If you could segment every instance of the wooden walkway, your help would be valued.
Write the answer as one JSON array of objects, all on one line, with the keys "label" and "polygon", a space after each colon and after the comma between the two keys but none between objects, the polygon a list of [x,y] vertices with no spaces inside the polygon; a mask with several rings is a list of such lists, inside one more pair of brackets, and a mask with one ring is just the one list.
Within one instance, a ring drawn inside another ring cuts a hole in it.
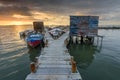
[{"label": "wooden walkway", "polygon": [[30,73],[26,78],[26,80],[82,80],[80,73],[77,71],[76,73],[72,73],[70,62],[71,62],[71,58],[70,54],[65,51],[66,49],[65,44],[64,46],[64,41],[67,35],[68,35],[67,33],[63,35],[63,36],[56,40],[50,39],[50,38],[49,34],[47,37],[49,38],[49,43],[48,47],[44,48],[42,51],[41,55],[40,55],[38,60],[39,64],[37,71],[34,73]]}]

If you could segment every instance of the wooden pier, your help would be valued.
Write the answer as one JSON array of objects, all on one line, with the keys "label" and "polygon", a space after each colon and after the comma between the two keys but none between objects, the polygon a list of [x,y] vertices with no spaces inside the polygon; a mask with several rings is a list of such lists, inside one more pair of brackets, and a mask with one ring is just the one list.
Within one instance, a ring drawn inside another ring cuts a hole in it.
[{"label": "wooden pier", "polygon": [[37,68],[35,73],[33,73],[31,72],[28,76],[27,74],[26,80],[82,80],[80,73],[79,73],[77,69],[74,73],[73,68],[74,67],[76,67],[76,65],[72,65],[72,62],[70,54],[66,51],[66,48],[64,44],[64,40],[65,40],[67,35],[69,34],[65,33],[63,36],[56,40],[54,40],[51,38],[50,37],[48,33],[47,35],[49,42],[49,43],[48,47],[46,47],[42,50],[41,54],[38,59],[38,68]]}]

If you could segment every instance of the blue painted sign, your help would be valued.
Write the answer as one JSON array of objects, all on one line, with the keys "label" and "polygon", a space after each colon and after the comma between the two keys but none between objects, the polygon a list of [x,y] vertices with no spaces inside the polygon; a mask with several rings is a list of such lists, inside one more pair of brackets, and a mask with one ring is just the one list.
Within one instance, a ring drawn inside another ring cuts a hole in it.
[{"label": "blue painted sign", "polygon": [[70,35],[81,35],[85,36],[83,35],[96,34],[94,35],[98,34],[98,21],[99,17],[97,16],[70,16]]}]

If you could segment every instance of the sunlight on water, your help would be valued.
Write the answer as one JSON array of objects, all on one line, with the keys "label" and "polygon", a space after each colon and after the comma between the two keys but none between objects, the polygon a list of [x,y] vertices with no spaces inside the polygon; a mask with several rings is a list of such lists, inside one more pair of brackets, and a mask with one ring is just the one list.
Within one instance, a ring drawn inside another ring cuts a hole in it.
[{"label": "sunlight on water", "polygon": [[23,31],[27,29],[31,29],[31,26],[9,26],[5,27],[0,27],[0,67],[1,65],[0,70],[0,80],[24,80],[26,76],[29,72],[29,60],[28,51],[26,45],[24,41],[20,40],[19,36],[19,32]]},{"label": "sunlight on water", "polygon": [[16,37],[19,37],[19,32],[23,31],[24,30],[32,29],[32,26],[26,27],[27,26],[22,27],[24,26],[20,27],[22,26],[15,26],[13,29],[15,33]]},{"label": "sunlight on water", "polygon": [[20,52],[22,53],[11,56],[2,58],[0,58],[0,61],[5,60],[11,59],[15,58],[20,57],[26,53],[28,52]]}]

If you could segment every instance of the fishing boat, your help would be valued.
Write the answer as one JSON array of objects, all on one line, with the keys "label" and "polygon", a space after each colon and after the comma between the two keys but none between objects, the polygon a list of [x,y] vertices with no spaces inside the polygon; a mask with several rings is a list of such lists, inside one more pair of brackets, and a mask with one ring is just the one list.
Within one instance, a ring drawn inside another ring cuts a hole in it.
[{"label": "fishing boat", "polygon": [[34,48],[38,46],[40,46],[40,48],[44,47],[44,39],[45,33],[44,26],[43,22],[35,21],[34,23],[33,21],[34,30],[26,30],[19,33],[20,34],[20,38],[23,39],[25,39],[23,40],[27,43],[27,47],[30,48]]},{"label": "fishing boat", "polygon": [[43,43],[43,40],[44,38],[42,34],[36,33],[38,34],[31,34],[26,37],[26,41],[28,45],[29,46],[34,48],[35,47]]}]

